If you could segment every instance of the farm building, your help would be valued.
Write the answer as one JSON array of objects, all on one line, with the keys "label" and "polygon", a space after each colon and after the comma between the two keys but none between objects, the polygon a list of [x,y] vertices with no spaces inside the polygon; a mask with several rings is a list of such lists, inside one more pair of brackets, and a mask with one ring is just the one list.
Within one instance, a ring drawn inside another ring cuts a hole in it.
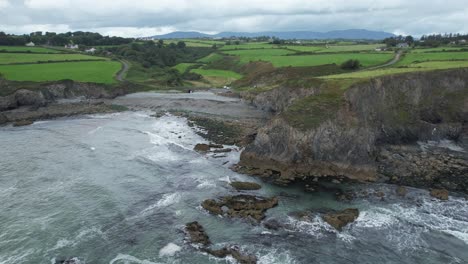
[{"label": "farm building", "polygon": [[409,48],[409,44],[407,43],[398,43],[396,47],[399,48]]},{"label": "farm building", "polygon": [[28,47],[34,47],[35,45],[35,43],[31,42],[30,42],[25,45]]},{"label": "farm building", "polygon": [[96,51],[96,49],[94,48],[89,49],[85,50],[86,53],[95,53]]},{"label": "farm building", "polygon": [[65,48],[70,49],[77,49],[80,47],[78,45],[72,44],[68,44],[70,45],[65,45]]}]

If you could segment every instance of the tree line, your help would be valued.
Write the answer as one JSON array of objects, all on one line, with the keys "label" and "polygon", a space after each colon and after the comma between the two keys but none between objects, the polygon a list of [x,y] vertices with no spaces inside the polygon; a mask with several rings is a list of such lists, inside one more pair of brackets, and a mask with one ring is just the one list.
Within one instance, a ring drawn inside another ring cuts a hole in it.
[{"label": "tree line", "polygon": [[130,38],[103,36],[98,33],[77,31],[77,32],[58,33],[50,32],[43,32],[39,31],[37,32],[33,32],[29,34],[21,35],[6,34],[5,32],[0,32],[0,45],[13,46],[23,46],[30,42],[32,42],[38,45],[63,46],[69,44],[74,44],[88,46],[117,45],[127,44],[136,40],[132,38]]}]

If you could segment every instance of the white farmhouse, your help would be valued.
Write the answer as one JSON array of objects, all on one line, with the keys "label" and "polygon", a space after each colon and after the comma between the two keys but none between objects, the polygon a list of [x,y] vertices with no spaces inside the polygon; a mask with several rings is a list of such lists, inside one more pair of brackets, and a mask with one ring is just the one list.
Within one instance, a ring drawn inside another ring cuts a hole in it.
[{"label": "white farmhouse", "polygon": [[28,47],[34,47],[35,45],[35,43],[31,42],[30,42],[25,45]]},{"label": "white farmhouse", "polygon": [[65,48],[70,49],[77,49],[80,47],[78,45],[74,44],[68,44],[70,45],[65,45]]},{"label": "white farmhouse", "polygon": [[93,48],[85,50],[86,53],[95,53],[97,49]]}]

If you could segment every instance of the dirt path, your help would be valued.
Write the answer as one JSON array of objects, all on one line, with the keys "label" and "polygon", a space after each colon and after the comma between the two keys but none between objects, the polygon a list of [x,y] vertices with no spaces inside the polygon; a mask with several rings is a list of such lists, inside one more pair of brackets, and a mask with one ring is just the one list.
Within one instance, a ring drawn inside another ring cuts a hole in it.
[{"label": "dirt path", "polygon": [[382,68],[390,66],[395,64],[400,61],[401,57],[403,53],[401,50],[397,52],[395,56],[391,61],[384,64],[369,68],[363,69],[366,70],[373,70]]},{"label": "dirt path", "polygon": [[128,62],[124,61],[125,60],[120,60],[120,61],[122,64],[122,68],[118,73],[116,76],[116,79],[121,82],[125,81],[124,80],[124,78],[129,69],[129,65]]}]

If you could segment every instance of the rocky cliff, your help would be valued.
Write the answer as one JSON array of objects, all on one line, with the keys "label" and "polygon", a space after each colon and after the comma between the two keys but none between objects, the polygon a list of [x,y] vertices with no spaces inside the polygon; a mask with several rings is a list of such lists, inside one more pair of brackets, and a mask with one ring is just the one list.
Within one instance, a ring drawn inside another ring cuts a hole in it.
[{"label": "rocky cliff", "polygon": [[89,99],[106,98],[112,98],[126,93],[128,88],[124,86],[117,86],[109,87],[105,85],[89,83],[82,83],[71,81],[62,81],[46,83],[36,83],[32,84],[28,83],[19,83],[6,81],[0,79],[0,91],[11,91],[10,93],[0,97],[0,111],[3,111],[17,108],[23,106],[42,106],[48,103],[54,102],[59,99],[70,99],[80,97],[84,97]]},{"label": "rocky cliff", "polygon": [[438,141],[447,139],[466,146],[468,115],[468,69],[406,74],[379,78],[354,84],[346,90],[326,82],[307,88],[299,89],[285,86],[258,94],[251,101],[259,107],[277,112],[276,116],[263,128],[259,130],[256,140],[245,149],[239,164],[242,171],[250,174],[272,178],[279,183],[288,183],[299,180],[316,181],[326,178],[389,182],[416,186],[441,187],[466,192],[468,185],[468,157],[466,152],[452,150],[435,145],[419,146],[418,142]]}]

